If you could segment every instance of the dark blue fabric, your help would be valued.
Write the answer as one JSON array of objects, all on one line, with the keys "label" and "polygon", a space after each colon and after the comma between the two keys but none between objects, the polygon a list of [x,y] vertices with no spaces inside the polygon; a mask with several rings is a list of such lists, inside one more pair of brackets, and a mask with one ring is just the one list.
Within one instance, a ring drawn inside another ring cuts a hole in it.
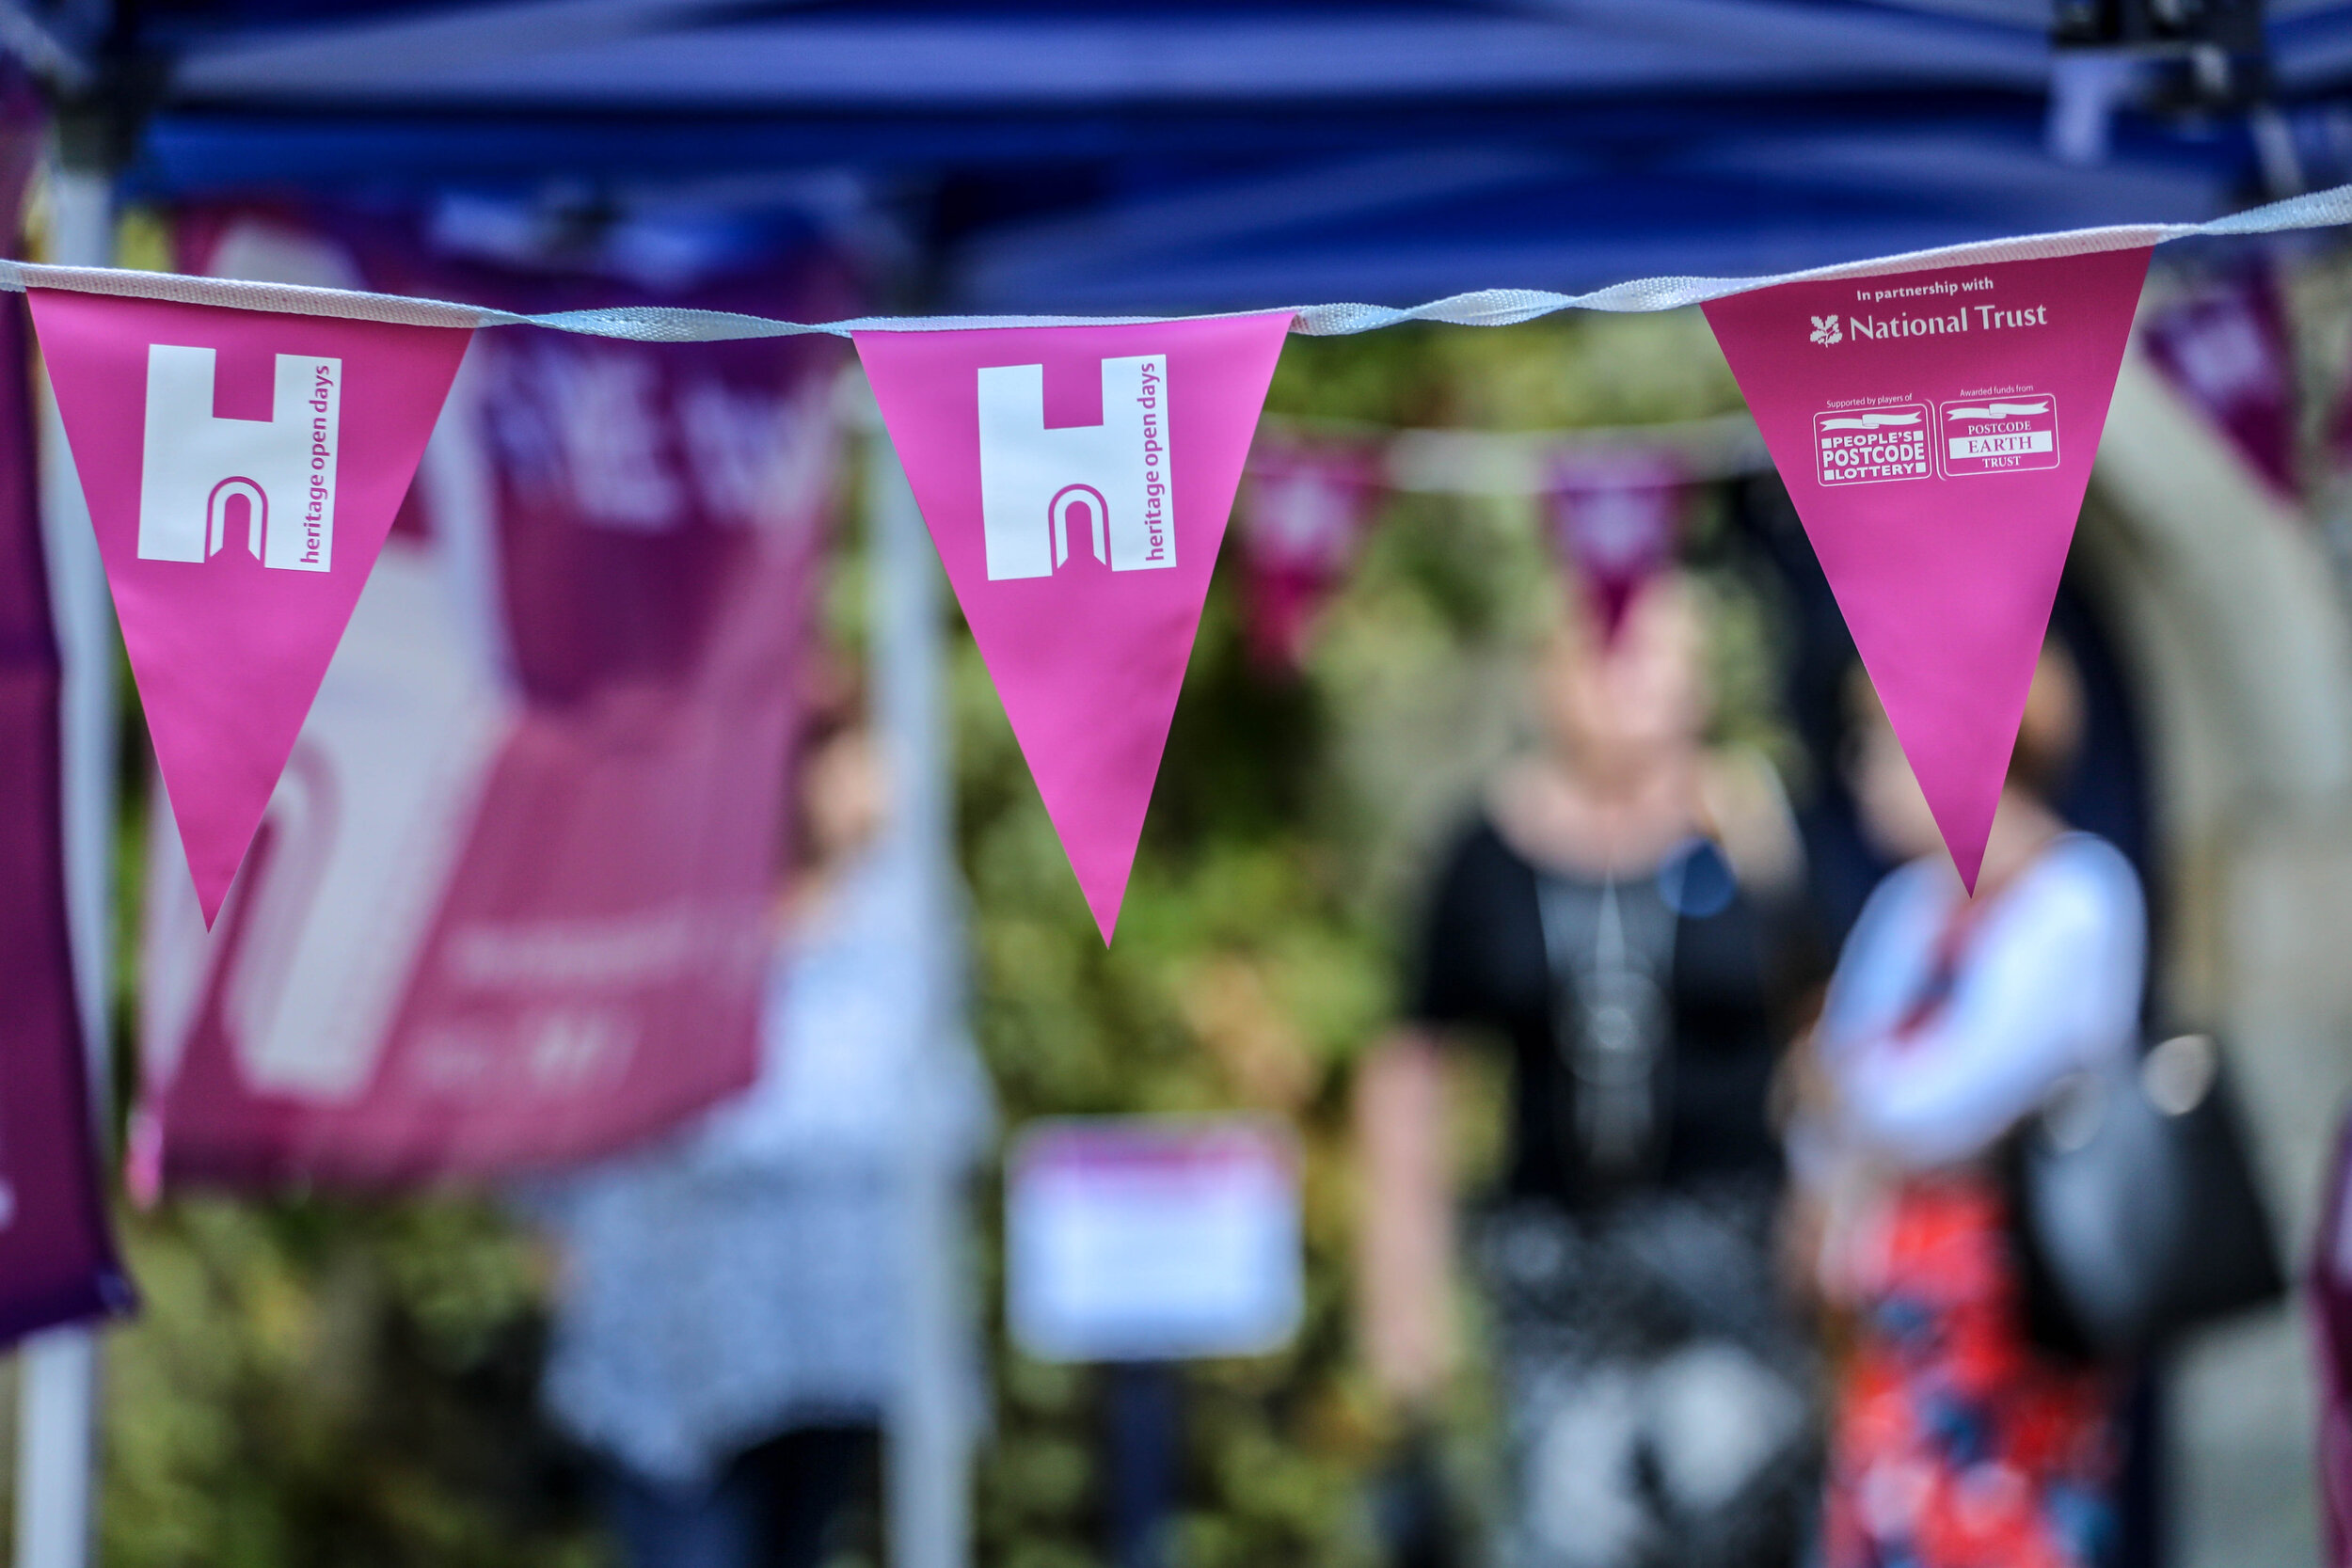
[{"label": "dark blue fabric", "polygon": [[[2238,118],[2174,121],[2126,109],[2099,167],[2064,167],[2044,151],[2051,63],[2044,5],[1895,5],[1854,0],[1648,0],[1635,8],[1493,6],[1429,0],[1209,0],[1191,6],[912,4],[648,6],[624,31],[551,40],[392,41],[331,56],[283,52],[324,34],[292,0],[159,0],[120,43],[139,80],[162,82],[128,175],[134,194],[168,197],[289,188],[418,195],[457,185],[516,193],[558,184],[625,198],[629,188],[847,167],[885,194],[928,261],[916,308],[1015,311],[1182,311],[1351,298],[1392,303],[1490,285],[1576,290],[1657,273],[1759,273],[2007,233],[2098,223],[2212,216],[2260,192],[2251,140]],[[2271,29],[2286,124],[2312,180],[2336,177],[2343,156],[2326,102],[2352,80],[2352,0],[2301,12]],[[501,8],[369,4],[336,8],[337,24],[463,26]],[[760,183],[737,179],[721,200],[758,201]]]}]

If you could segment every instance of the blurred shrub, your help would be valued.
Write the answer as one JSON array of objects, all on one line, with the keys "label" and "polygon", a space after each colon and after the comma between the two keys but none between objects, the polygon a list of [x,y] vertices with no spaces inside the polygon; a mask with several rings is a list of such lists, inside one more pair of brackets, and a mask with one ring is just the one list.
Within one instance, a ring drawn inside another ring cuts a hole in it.
[{"label": "blurred shrub", "polygon": [[261,1204],[196,1196],[126,1220],[126,1243],[145,1303],[139,1319],[108,1336],[105,1494],[99,1522],[103,1562],[160,1568],[422,1568],[426,1565],[584,1568],[602,1560],[564,1455],[532,1418],[538,1336],[538,1282],[531,1251],[498,1212],[475,1201],[438,1197],[374,1204],[295,1198]]}]

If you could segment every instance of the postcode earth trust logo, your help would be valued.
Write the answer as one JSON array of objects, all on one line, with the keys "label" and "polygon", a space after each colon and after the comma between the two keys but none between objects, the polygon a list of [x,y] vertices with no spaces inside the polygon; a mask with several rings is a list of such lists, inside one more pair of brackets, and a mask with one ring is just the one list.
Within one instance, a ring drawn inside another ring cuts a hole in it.
[{"label": "postcode earth trust logo", "polygon": [[1826,346],[1840,343],[1843,336],[1837,315],[1833,314],[1811,316],[1812,331],[1809,339],[1813,343]]}]

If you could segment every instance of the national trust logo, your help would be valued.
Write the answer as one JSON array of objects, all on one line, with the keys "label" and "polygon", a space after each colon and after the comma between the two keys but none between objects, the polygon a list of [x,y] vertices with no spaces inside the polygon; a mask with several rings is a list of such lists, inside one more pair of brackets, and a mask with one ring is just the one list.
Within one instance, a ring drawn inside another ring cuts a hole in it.
[{"label": "national trust logo", "polygon": [[1833,314],[1811,316],[1812,329],[1809,341],[1816,344],[1827,346],[1838,344],[1843,336],[1837,315]]}]

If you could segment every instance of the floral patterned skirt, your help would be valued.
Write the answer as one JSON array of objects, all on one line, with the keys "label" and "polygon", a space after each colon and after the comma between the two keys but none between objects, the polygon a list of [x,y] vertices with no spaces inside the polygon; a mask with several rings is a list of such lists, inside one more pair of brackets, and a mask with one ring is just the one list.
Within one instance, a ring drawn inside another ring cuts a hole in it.
[{"label": "floral patterned skirt", "polygon": [[2119,1464],[2116,1384],[2105,1370],[2053,1358],[2026,1337],[2023,1280],[2010,1242],[2004,1194],[1989,1175],[1916,1179],[1898,1188],[1849,1244],[1845,1273],[1857,1310],[1836,1393],[1822,1544],[1825,1568],[2091,1568],[2107,1558],[2116,1529],[2114,1488]]},{"label": "floral patterned skirt", "polygon": [[1498,1568],[1790,1568],[1820,1492],[1816,1358],[1774,1286],[1769,1243],[1777,1194],[1759,1179],[1695,1191],[1647,1190],[1579,1213],[1527,1199],[1486,1214],[1476,1231],[1475,1257],[1494,1324],[1509,1480],[1491,1555]]}]

